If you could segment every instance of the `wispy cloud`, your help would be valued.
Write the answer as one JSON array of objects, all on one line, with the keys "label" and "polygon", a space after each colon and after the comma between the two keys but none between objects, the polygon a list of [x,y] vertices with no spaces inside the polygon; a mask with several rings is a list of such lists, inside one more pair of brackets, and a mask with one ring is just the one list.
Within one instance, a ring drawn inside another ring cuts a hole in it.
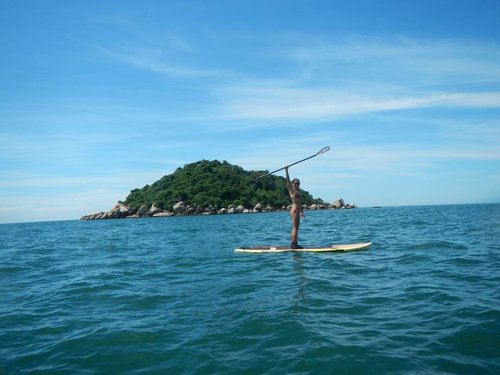
[{"label": "wispy cloud", "polygon": [[169,30],[165,30],[156,35],[152,35],[141,32],[133,32],[134,36],[131,41],[125,43],[121,42],[117,44],[102,43],[93,45],[94,49],[103,56],[122,64],[153,73],[157,74],[164,78],[185,79],[200,79],[234,76],[230,70],[223,67],[209,67],[204,63],[206,50],[198,48],[194,43],[189,41],[180,35]]},{"label": "wispy cloud", "polygon": [[119,49],[100,46],[99,51],[105,55],[120,62],[140,69],[158,74],[162,76],[178,78],[200,78],[221,74],[215,70],[199,68],[188,63],[182,64],[176,62],[174,58],[164,56],[161,50],[136,47],[123,47]]},{"label": "wispy cloud", "polygon": [[394,97],[386,98],[366,96],[346,94],[336,90],[281,88],[271,87],[273,88],[233,88],[227,89],[225,102],[222,109],[228,118],[246,120],[250,119],[261,120],[326,121],[349,115],[354,115],[372,112],[389,111],[396,111],[410,109],[444,107],[479,108],[500,108],[500,92],[482,93],[430,93],[426,95],[411,97]]},{"label": "wispy cloud", "polygon": [[419,39],[404,37],[376,37],[354,36],[331,39],[311,36],[299,36],[296,43],[287,49],[277,49],[276,53],[294,62],[300,67],[312,74],[325,74],[327,79],[333,78],[341,79],[344,72],[357,73],[355,77],[351,74],[344,76],[351,81],[357,77],[368,78],[372,81],[379,79],[397,79],[406,82],[412,82],[420,86],[424,84],[441,83],[447,80],[470,81],[498,81],[500,77],[500,44],[496,43],[473,40],[459,40]]}]

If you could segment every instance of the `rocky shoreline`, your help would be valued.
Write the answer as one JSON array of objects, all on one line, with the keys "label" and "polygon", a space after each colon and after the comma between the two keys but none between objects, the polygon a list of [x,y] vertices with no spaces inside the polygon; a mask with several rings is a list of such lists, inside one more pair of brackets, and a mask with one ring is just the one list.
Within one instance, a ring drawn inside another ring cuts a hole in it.
[{"label": "rocky shoreline", "polygon": [[[230,214],[245,213],[273,212],[289,210],[291,206],[285,206],[280,208],[268,206],[264,207],[259,203],[252,208],[246,208],[241,205],[231,205],[226,208],[217,208],[213,206],[204,207],[192,205],[182,201],[177,203],[173,206],[171,211],[158,208],[154,203],[150,206],[143,205],[138,210],[134,210],[120,202],[119,202],[110,210],[106,212],[101,212],[85,215],[79,219],[84,221],[91,220],[118,219],[127,218],[164,217],[177,216],[200,215]],[[304,210],[346,209],[356,208],[356,204],[345,204],[343,199],[339,199],[334,202],[327,204],[314,204],[310,206],[304,205]]]}]

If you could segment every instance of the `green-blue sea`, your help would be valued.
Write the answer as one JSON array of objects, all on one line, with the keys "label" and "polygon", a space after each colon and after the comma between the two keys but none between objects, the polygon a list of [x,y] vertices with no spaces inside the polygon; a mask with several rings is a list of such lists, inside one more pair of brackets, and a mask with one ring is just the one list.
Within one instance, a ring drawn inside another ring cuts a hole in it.
[{"label": "green-blue sea", "polygon": [[302,246],[373,241],[373,245],[364,251],[320,254],[309,253],[237,254],[233,249],[240,246],[289,244],[290,220],[287,212],[251,214],[87,221],[65,221],[0,225],[0,374],[500,374],[500,204],[364,208],[345,210],[307,211],[298,237]]}]

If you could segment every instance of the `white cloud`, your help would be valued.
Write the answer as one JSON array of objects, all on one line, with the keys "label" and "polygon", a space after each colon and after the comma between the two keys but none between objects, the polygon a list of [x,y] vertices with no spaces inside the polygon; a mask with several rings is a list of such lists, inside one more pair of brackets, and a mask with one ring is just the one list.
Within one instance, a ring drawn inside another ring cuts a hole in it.
[{"label": "white cloud", "polygon": [[320,89],[300,89],[279,87],[259,88],[231,88],[226,90],[226,98],[222,104],[222,111],[229,118],[243,120],[254,120],[275,121],[279,120],[306,121],[327,121],[350,115],[355,115],[373,112],[406,110],[411,109],[445,107],[478,108],[500,108],[500,92],[484,93],[430,93],[425,95],[410,97],[386,97],[382,94],[376,97],[347,94],[336,90]]},{"label": "white cloud", "polygon": [[[326,78],[335,77],[340,80],[345,72],[356,72],[356,75],[372,81],[377,79],[384,80],[396,78],[405,82],[412,82],[417,85],[441,82],[445,80],[453,79],[459,82],[482,81],[498,81],[500,77],[500,45],[496,43],[490,43],[474,40],[461,40],[415,39],[401,36],[397,37],[377,37],[353,36],[333,39],[319,38],[312,36],[301,36],[295,44],[287,49],[277,49],[276,55],[293,61],[311,74],[324,74]],[[352,81],[354,75],[345,76]]]},{"label": "white cloud", "polygon": [[[136,45],[129,46],[115,46],[111,47],[99,46],[95,47],[101,54],[123,64],[161,75],[161,76],[175,78],[179,79],[184,78],[196,79],[213,77],[226,76],[232,74],[223,69],[217,69],[205,67],[188,59],[181,58],[176,51],[172,52],[162,47],[147,47]],[[177,44],[182,43],[179,38]]]}]

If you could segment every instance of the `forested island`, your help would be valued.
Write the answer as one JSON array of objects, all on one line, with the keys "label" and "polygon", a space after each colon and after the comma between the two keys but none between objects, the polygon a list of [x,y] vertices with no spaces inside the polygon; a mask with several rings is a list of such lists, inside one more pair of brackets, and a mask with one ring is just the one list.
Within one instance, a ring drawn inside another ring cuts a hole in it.
[{"label": "forested island", "polygon": [[[257,178],[269,171],[246,171],[241,167],[226,162],[202,160],[187,165],[151,184],[131,191],[124,201],[119,201],[110,211],[91,214],[83,216],[81,220],[146,217],[155,217],[179,215],[218,214],[286,210],[290,202],[285,179],[281,176],[269,175],[259,179]],[[352,205],[345,205],[342,198],[330,204],[325,202],[320,198],[315,198],[306,191],[302,190],[303,203],[306,209],[348,208],[356,207]]]}]

